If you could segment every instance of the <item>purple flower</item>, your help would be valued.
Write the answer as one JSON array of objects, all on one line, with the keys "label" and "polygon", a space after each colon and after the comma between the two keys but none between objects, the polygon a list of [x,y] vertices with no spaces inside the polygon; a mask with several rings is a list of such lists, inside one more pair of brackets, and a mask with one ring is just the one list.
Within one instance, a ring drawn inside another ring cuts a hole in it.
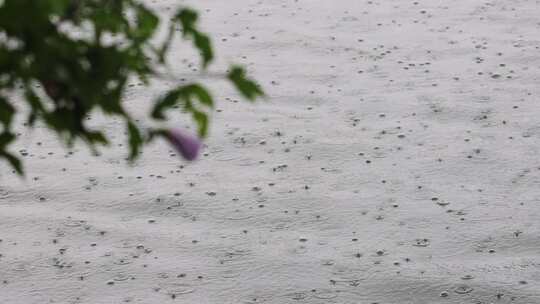
[{"label": "purple flower", "polygon": [[167,130],[166,137],[170,144],[187,160],[191,161],[196,159],[200,150],[202,143],[199,138],[186,134],[184,132],[177,129]]}]

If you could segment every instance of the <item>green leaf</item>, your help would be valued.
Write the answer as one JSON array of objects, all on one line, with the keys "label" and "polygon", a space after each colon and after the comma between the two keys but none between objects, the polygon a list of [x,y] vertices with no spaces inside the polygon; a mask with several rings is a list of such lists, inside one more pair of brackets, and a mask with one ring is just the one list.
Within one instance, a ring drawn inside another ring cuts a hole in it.
[{"label": "green leaf", "polygon": [[184,38],[192,38],[194,42],[194,46],[200,51],[203,61],[203,68],[206,68],[211,61],[213,60],[214,56],[210,38],[205,34],[201,32],[197,29],[196,25],[198,18],[198,13],[192,10],[184,8],[179,11],[176,16],[173,20],[179,21],[182,27],[183,33]]},{"label": "green leaf", "polygon": [[34,126],[36,121],[37,121],[38,116],[36,112],[33,110],[32,109],[27,118],[27,122],[26,123],[31,127],[33,127]]},{"label": "green leaf", "polygon": [[21,161],[18,158],[11,154],[7,152],[3,151],[0,152],[0,157],[1,157],[5,158],[16,171],[20,176],[24,176],[24,172]]},{"label": "green leaf", "polygon": [[184,111],[191,114],[198,127],[198,135],[201,137],[206,137],[208,130],[209,121],[208,116],[206,113],[199,110],[195,107],[193,105],[191,101],[188,101],[184,103]]},{"label": "green leaf", "polygon": [[213,100],[209,92],[202,86],[198,84],[192,84],[184,87],[187,95],[192,96],[190,95],[195,95],[201,103],[211,108],[213,108],[214,104]]},{"label": "green leaf", "polygon": [[33,90],[27,88],[25,91],[25,99],[29,104],[31,108],[37,112],[43,111],[45,109],[44,108],[40,99],[35,93]]},{"label": "green leaf", "polygon": [[129,121],[127,122],[128,136],[128,141],[130,149],[130,153],[129,158],[130,161],[134,160],[138,155],[140,148],[143,143],[143,139],[141,134],[139,130],[133,122]]},{"label": "green leaf", "polygon": [[165,119],[164,111],[177,105],[178,101],[182,101],[185,105],[189,103],[191,108],[191,102],[195,99],[205,106],[212,108],[214,104],[213,100],[211,96],[207,90],[202,86],[198,84],[188,84],[190,85],[181,86],[175,89],[170,91],[162,98],[157,101],[152,111],[152,116],[154,119],[163,120]]},{"label": "green leaf", "polygon": [[136,38],[144,41],[151,37],[154,33],[159,23],[159,18],[152,12],[143,5],[135,5],[134,8],[136,9],[137,21],[137,27],[134,32]]},{"label": "green leaf", "polygon": [[60,15],[60,16],[64,15],[66,11],[71,5],[72,0],[56,0],[52,1],[47,1],[47,3],[50,7],[51,13],[53,14]]},{"label": "green leaf", "polygon": [[89,13],[88,16],[90,20],[94,25],[96,34],[108,31],[112,33],[117,33],[125,30],[130,26],[125,17],[125,12],[126,8],[124,4],[126,1],[116,1],[98,1],[94,4],[86,3],[83,5]]},{"label": "green leaf", "polygon": [[158,59],[161,64],[165,64],[166,59],[166,55],[169,49],[173,39],[175,30],[174,24],[170,24],[167,34],[166,38],[160,48],[157,49],[156,52]]},{"label": "green leaf", "polygon": [[8,101],[8,100],[1,96],[0,97],[0,120],[4,125],[5,130],[9,129],[10,128],[14,113],[15,113],[15,109]]},{"label": "green leaf", "polygon": [[[181,24],[185,31],[189,31],[193,29],[198,19],[198,13],[195,11],[191,9],[185,8],[178,10],[176,17],[181,23]],[[186,34],[185,32],[183,33]]]},{"label": "green leaf", "polygon": [[4,132],[0,134],[0,157],[2,157],[6,159],[17,172],[19,175],[23,175],[23,172],[21,163],[19,159],[8,152],[6,151],[9,144],[14,141],[16,137],[14,134],[7,131],[4,131]]},{"label": "green leaf", "polygon": [[263,97],[264,93],[258,84],[251,80],[245,77],[245,71],[242,67],[234,66],[228,74],[227,78],[231,81],[242,96],[251,101],[253,101],[258,97]]},{"label": "green leaf", "polygon": [[99,143],[100,144],[104,145],[108,145],[108,141],[106,137],[102,132],[98,131],[85,131],[84,135],[88,140],[91,144]]},{"label": "green leaf", "polygon": [[214,57],[210,39],[207,35],[199,33],[200,32],[196,32],[193,34],[194,38],[194,43],[195,45],[199,50],[203,59],[203,68],[206,68],[211,61],[212,61]]},{"label": "green leaf", "polygon": [[168,109],[175,106],[181,94],[180,90],[179,89],[175,89],[170,91],[163,97],[158,100],[154,106],[153,110],[152,111],[152,117],[155,119],[162,120],[166,119],[166,118],[163,112]]},{"label": "green leaf", "polygon": [[198,135],[201,137],[206,137],[208,133],[209,120],[207,114],[201,111],[195,110],[197,109],[192,108],[191,111],[193,119],[194,119],[198,126]]},{"label": "green leaf", "polygon": [[4,132],[0,134],[0,152],[4,151],[9,143],[11,143],[16,138],[14,134],[7,131],[4,131]]}]

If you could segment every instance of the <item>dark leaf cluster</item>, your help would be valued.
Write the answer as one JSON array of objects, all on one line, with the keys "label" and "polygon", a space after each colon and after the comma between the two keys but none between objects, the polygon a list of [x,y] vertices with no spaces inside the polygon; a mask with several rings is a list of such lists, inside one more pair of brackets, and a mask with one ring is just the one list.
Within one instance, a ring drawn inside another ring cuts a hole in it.
[{"label": "dark leaf cluster", "polygon": [[[13,124],[14,119],[24,106],[29,110],[25,120],[30,127],[39,121],[61,136],[69,145],[81,138],[93,149],[98,145],[107,145],[109,140],[103,131],[89,128],[85,122],[89,114],[96,109],[125,121],[131,160],[135,159],[146,142],[155,137],[164,134],[163,130],[142,129],[126,110],[123,104],[123,96],[130,78],[137,77],[146,85],[154,78],[159,77],[158,70],[168,65],[167,58],[173,40],[178,32],[181,39],[188,39],[200,54],[202,69],[205,70],[215,57],[210,37],[198,29],[198,13],[190,8],[180,8],[165,26],[168,30],[164,41],[151,43],[163,19],[145,5],[135,0],[0,0],[0,157],[8,161],[20,175],[24,172],[19,159],[9,151],[9,145],[16,140]],[[200,83],[192,82],[180,85],[163,94],[155,101],[148,119],[165,121],[167,110],[179,109],[191,115],[197,125],[200,137],[208,133],[208,111],[214,107],[214,101],[210,92]],[[264,95],[260,87],[246,76],[243,67],[233,66],[224,78],[228,79],[242,96],[251,101]],[[22,104],[16,104],[10,97],[14,91],[23,93]]]}]

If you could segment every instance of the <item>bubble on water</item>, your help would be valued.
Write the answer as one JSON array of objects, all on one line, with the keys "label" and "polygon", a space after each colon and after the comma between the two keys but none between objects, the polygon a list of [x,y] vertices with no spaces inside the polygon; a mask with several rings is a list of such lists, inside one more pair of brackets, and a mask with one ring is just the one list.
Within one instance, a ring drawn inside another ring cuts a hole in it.
[{"label": "bubble on water", "polygon": [[131,264],[131,261],[127,258],[118,258],[120,259],[116,259],[113,263],[117,265],[124,265]]}]

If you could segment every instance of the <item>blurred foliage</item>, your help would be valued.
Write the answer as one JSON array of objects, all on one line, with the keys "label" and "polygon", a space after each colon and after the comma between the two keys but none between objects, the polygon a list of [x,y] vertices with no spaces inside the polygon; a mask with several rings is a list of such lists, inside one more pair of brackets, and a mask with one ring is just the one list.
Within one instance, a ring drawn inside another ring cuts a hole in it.
[{"label": "blurred foliage", "polygon": [[[19,158],[8,151],[9,145],[17,139],[11,127],[14,117],[22,112],[20,106],[9,99],[13,92],[22,92],[25,105],[30,111],[25,117],[27,126],[34,126],[37,121],[41,121],[70,145],[77,139],[82,139],[93,149],[98,145],[108,145],[108,139],[102,130],[94,130],[85,125],[87,115],[98,108],[108,115],[117,117],[125,121],[131,160],[137,157],[143,145],[152,139],[167,134],[162,130],[142,129],[121,104],[128,81],[136,77],[148,87],[149,81],[160,76],[158,69],[168,67],[167,57],[172,42],[178,32],[181,38],[189,40],[200,54],[203,72],[213,60],[214,54],[209,36],[197,29],[198,13],[190,8],[179,8],[171,19],[164,20],[143,3],[135,0],[0,0],[0,122],[2,126],[0,137],[0,156],[9,162],[20,175],[24,172]],[[198,128],[199,135],[205,137],[208,129],[208,111],[214,107],[214,101],[209,91],[198,82],[180,85],[161,95],[155,102],[148,119],[157,121],[166,119],[165,111],[178,108],[191,115]],[[243,97],[252,101],[264,94],[260,87],[252,80],[246,77],[244,69],[234,65],[223,78],[229,80]],[[165,22],[166,36],[163,41],[156,43],[155,37],[159,24]]]}]

